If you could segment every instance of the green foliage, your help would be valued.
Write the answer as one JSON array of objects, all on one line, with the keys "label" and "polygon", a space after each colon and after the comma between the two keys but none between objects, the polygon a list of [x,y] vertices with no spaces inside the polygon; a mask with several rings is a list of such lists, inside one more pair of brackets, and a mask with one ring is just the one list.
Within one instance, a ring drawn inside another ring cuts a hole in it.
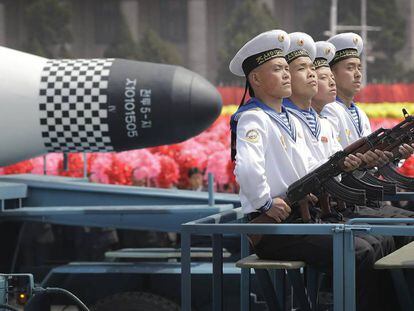
[{"label": "green foliage", "polygon": [[[368,68],[368,82],[394,82],[401,77],[401,65],[395,54],[404,47],[405,31],[405,21],[399,13],[397,9],[396,0],[372,0],[367,2],[367,24],[371,26],[377,26],[381,27],[381,31],[368,31],[369,46],[365,45],[368,50],[368,56],[374,56],[374,61],[367,64]],[[306,31],[316,40],[326,40],[327,38],[323,36],[323,32],[329,29],[329,23],[330,1],[322,0],[314,0],[312,4],[309,8],[304,23]],[[347,1],[338,1],[338,24],[343,25],[360,25],[360,16],[361,0],[349,0]],[[354,32],[359,33],[359,31]]]},{"label": "green foliage", "polygon": [[369,33],[368,37],[372,45],[371,52],[375,57],[375,61],[368,66],[369,75],[368,77],[371,81],[375,79],[382,82],[396,82],[401,72],[401,63],[394,55],[403,48],[405,43],[405,20],[398,12],[395,0],[394,1],[386,0],[377,0],[375,1],[368,1],[367,15],[368,24],[382,27],[381,31]]},{"label": "green foliage", "polygon": [[121,15],[119,11],[117,15],[116,30],[113,32],[116,34],[113,39],[113,40],[104,53],[104,57],[111,58],[138,59],[138,47],[132,38],[131,34],[125,19]]},{"label": "green foliage", "polygon": [[26,24],[27,34],[27,42],[25,47],[26,51],[39,55],[47,57],[69,57],[65,44],[72,41],[72,35],[69,26],[71,16],[71,12],[66,2],[57,0],[32,0],[26,2],[26,6],[24,12],[24,20]]},{"label": "green foliage", "polygon": [[257,1],[251,0],[244,0],[243,3],[236,8],[229,17],[229,21],[225,30],[224,41],[226,45],[224,47],[219,53],[220,65],[217,80],[219,83],[234,84],[240,84],[245,82],[236,77],[229,71],[228,67],[231,60],[237,51],[248,41],[260,33],[265,31],[277,28],[277,24],[265,6],[258,5]]},{"label": "green foliage", "polygon": [[138,49],[138,59],[144,61],[172,64],[182,64],[182,59],[176,47],[172,44],[164,40],[155,32],[151,30],[147,30],[143,35],[140,41]]},{"label": "green foliage", "polygon": [[182,64],[182,59],[176,47],[172,44],[162,39],[157,33],[150,29],[149,29],[143,33],[139,43],[135,43],[132,37],[131,33],[125,20],[120,11],[117,15],[118,22],[116,23],[117,27],[115,32],[118,36],[115,36],[113,41],[104,53],[104,57],[112,57],[160,63],[175,64]]},{"label": "green foliage", "polygon": [[308,8],[308,9],[304,15],[303,20],[304,27],[303,31],[307,33],[316,41],[322,40],[326,40],[328,38],[322,34],[329,29],[330,25],[329,26],[330,20],[329,21],[330,11],[330,1],[322,0],[313,0],[311,5]]}]

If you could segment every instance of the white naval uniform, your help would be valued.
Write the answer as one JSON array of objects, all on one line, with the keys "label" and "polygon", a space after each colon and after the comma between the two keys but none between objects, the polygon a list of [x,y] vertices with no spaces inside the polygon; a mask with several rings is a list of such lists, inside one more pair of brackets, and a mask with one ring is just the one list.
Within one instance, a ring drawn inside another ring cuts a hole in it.
[{"label": "white naval uniform", "polygon": [[321,115],[327,118],[331,123],[336,133],[339,142],[344,149],[346,147],[360,138],[368,135],[372,132],[369,120],[367,116],[363,110],[356,106],[356,110],[359,117],[359,126],[354,120],[350,112],[347,108],[345,104],[335,101],[324,106],[323,110],[321,111]]},{"label": "white naval uniform", "polygon": [[316,115],[316,134],[312,131],[307,119],[300,111],[291,108],[287,108],[287,110],[300,120],[304,131],[305,139],[310,150],[312,154],[316,159],[319,163],[323,163],[327,161],[330,156],[336,152],[342,150],[342,148],[338,141],[337,136],[330,122],[326,118]]},{"label": "white naval uniform", "polygon": [[260,108],[243,112],[238,119],[237,130],[237,141],[236,146],[237,150],[235,172],[236,178],[240,186],[240,198],[244,214],[255,212],[264,205],[272,198],[280,196],[285,196],[288,186],[319,165],[318,161],[311,154],[306,144],[302,127],[298,120],[290,115],[291,122],[295,139],[290,136],[283,126],[274,120]]}]

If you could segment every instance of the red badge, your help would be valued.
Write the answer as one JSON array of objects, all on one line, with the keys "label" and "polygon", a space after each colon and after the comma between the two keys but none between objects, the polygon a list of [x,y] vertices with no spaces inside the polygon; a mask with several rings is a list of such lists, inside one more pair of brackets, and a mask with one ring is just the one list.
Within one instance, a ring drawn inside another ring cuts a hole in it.
[{"label": "red badge", "polygon": [[328,138],[325,136],[323,136],[322,135],[321,140],[323,143],[327,143],[328,142]]}]

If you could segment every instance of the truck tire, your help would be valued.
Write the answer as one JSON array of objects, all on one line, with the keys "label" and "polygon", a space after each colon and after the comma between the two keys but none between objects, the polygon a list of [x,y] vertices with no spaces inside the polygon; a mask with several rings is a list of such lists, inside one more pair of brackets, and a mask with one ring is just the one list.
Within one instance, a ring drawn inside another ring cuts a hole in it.
[{"label": "truck tire", "polygon": [[157,295],[149,293],[141,292],[125,292],[106,297],[98,301],[91,309],[91,311],[160,311],[179,311],[180,307],[175,303],[167,299]]}]

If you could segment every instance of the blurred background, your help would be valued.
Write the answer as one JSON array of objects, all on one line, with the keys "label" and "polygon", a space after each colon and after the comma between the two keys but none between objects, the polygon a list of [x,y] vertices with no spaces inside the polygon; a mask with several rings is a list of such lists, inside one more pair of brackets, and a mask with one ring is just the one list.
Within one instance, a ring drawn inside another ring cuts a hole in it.
[{"label": "blurred background", "polygon": [[281,28],[288,32],[301,31],[309,33],[316,41],[327,39],[332,32],[354,31],[365,37],[365,50],[369,83],[388,82],[410,82],[414,80],[414,13],[414,0],[293,0],[289,1],[277,0],[0,0],[0,44],[9,47],[49,57],[119,57],[182,65],[201,74],[219,86],[240,83],[227,70],[230,58],[242,44],[254,35],[269,29]]},{"label": "blurred background", "polygon": [[[234,179],[229,154],[230,139],[228,122],[242,96],[244,80],[231,74],[228,69],[229,60],[243,44],[258,33],[271,29],[280,28],[288,32],[301,31],[309,33],[316,41],[325,40],[334,34],[349,31],[359,33],[364,39],[363,66],[365,79],[364,88],[356,98],[370,118],[374,129],[380,126],[390,127],[402,118],[401,108],[405,107],[414,112],[414,47],[414,0],[292,0],[288,1],[280,0],[0,0],[0,45],[51,58],[81,58],[114,57],[180,65],[199,73],[215,84],[222,95],[224,106],[221,116],[212,127],[200,135],[183,143],[118,154],[70,154],[65,163],[61,154],[53,154],[0,169],[0,174],[21,173],[31,173],[86,177],[95,182],[141,186],[174,187],[202,190],[206,188],[207,173],[214,173],[217,191],[237,192],[237,185]],[[408,174],[414,173],[408,160],[403,170]],[[87,169],[83,168],[86,159]]]}]

